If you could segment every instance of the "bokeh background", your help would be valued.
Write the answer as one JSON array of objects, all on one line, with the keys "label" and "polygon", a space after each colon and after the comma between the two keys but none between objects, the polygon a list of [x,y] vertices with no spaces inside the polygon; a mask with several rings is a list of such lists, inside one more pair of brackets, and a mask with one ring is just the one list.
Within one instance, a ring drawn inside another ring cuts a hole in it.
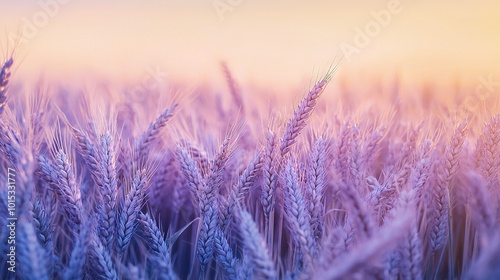
[{"label": "bokeh background", "polygon": [[[326,71],[330,65],[344,56],[338,75],[346,82],[389,81],[397,77],[401,83],[409,85],[466,86],[475,87],[479,77],[490,77],[494,81],[500,81],[500,6],[497,1],[407,1],[353,1],[339,0],[329,1],[197,0],[101,1],[95,0],[42,0],[38,1],[0,1],[1,55],[5,58],[17,42],[18,65],[15,71],[15,80],[36,80],[41,76],[62,81],[81,81],[95,76],[108,79],[140,82],[149,68],[157,68],[168,75],[168,80],[198,84],[224,84],[224,78],[220,70],[220,61],[226,61],[242,86],[259,85],[272,87],[278,91],[303,85]],[[374,24],[377,14],[387,11],[391,5],[399,10],[377,30]],[[372,28],[372,36],[366,45],[356,45],[355,38],[359,29],[366,34],[366,28]],[[358,48],[358,52],[345,58],[345,44]]]}]

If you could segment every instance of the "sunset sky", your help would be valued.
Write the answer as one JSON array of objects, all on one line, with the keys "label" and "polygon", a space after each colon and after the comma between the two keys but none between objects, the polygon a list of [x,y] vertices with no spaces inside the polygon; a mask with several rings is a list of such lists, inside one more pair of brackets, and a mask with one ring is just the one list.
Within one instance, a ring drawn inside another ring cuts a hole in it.
[{"label": "sunset sky", "polygon": [[500,5],[495,1],[348,1],[344,0],[318,1],[209,0],[205,1],[158,0],[152,1],[42,0],[38,1],[4,1],[0,4],[1,48],[0,56],[5,57],[18,38],[17,58],[19,63],[15,75],[19,79],[35,79],[41,75],[63,81],[77,80],[92,75],[108,79],[127,80],[141,79],[151,69],[159,69],[168,75],[169,79],[202,83],[223,81],[219,64],[223,59],[237,75],[242,84],[271,84],[278,87],[295,86],[326,71],[331,63],[344,56],[338,75],[350,81],[362,79],[391,79],[397,75],[404,82],[418,82],[451,83],[457,80],[465,84],[474,85],[479,77],[492,75],[494,80],[500,81]]}]

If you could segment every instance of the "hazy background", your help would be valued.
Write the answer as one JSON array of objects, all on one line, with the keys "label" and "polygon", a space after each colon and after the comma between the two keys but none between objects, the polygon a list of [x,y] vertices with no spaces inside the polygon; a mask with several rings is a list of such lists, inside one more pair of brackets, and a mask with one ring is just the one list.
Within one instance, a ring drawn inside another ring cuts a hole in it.
[{"label": "hazy background", "polygon": [[[385,11],[391,1],[274,1],[252,0],[188,1],[184,0],[128,1],[66,0],[60,3],[55,0],[40,1],[2,1],[0,7],[1,57],[6,57],[8,51],[12,49],[15,36],[24,35],[23,40],[18,37],[17,58],[22,60],[15,73],[15,79],[36,80],[40,75],[62,81],[76,81],[95,76],[117,80],[138,81],[146,75],[149,68],[156,68],[168,73],[168,79],[193,83],[220,83],[224,82],[219,63],[222,59],[226,61],[242,86],[257,84],[283,88],[301,85],[325,71],[332,62],[337,61],[344,54],[341,48],[343,43],[356,47],[354,40],[358,27],[361,31],[374,20],[373,12]],[[494,81],[500,81],[500,4],[496,1],[410,1],[400,0],[400,13],[392,15],[388,25],[380,28],[366,46],[359,47],[360,53],[344,58],[338,74],[342,79],[355,83],[378,79],[391,80],[397,75],[403,83],[460,84],[474,86],[480,76],[492,75]],[[214,6],[231,8],[225,13],[218,12]]]}]

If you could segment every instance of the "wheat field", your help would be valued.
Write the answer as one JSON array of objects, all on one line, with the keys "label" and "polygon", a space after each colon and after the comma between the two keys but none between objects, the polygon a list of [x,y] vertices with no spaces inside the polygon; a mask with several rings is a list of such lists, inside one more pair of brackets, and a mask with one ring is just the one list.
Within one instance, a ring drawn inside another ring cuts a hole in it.
[{"label": "wheat field", "polygon": [[296,100],[262,94],[244,95],[235,74],[224,63],[221,73],[227,80],[227,93],[215,93],[200,89],[201,93],[188,97],[175,93],[150,92],[142,102],[132,100],[118,90],[72,91],[60,87],[39,85],[32,89],[22,87],[10,77],[16,59],[3,60],[0,75],[0,218],[1,279],[500,279],[500,107],[498,103],[492,102],[471,110],[463,105],[464,96],[457,95],[460,102],[428,102],[426,93],[416,94],[417,103],[397,87],[377,93],[338,94],[328,87],[336,83],[337,67],[327,70]]}]

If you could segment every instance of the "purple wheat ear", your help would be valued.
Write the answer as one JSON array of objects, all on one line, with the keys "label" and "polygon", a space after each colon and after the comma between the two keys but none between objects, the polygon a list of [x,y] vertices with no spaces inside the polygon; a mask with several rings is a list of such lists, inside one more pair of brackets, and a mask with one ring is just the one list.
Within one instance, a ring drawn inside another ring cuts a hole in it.
[{"label": "purple wheat ear", "polygon": [[330,80],[333,74],[333,70],[317,83],[314,86],[306,96],[300,103],[293,116],[286,125],[285,132],[281,141],[280,146],[280,153],[281,157],[285,157],[286,154],[290,151],[291,147],[296,141],[296,139],[306,125],[307,121],[311,115],[318,101],[318,99],[323,92]]},{"label": "purple wheat ear", "polygon": [[167,109],[162,112],[154,121],[150,123],[147,130],[143,134],[139,140],[137,144],[135,154],[139,158],[135,158],[135,162],[146,163],[149,151],[155,143],[159,138],[161,129],[166,126],[173,116],[175,112],[178,105],[174,103],[174,105]]},{"label": "purple wheat ear", "polygon": [[277,276],[276,270],[269,251],[263,237],[258,230],[257,226],[253,220],[252,215],[244,210],[242,210],[239,214],[240,233],[242,237],[245,254],[244,258],[249,258],[249,261],[255,270],[251,273],[256,277],[259,277],[263,279],[275,279]]},{"label": "purple wheat ear", "polygon": [[66,217],[71,226],[71,229],[77,233],[79,232],[83,216],[83,205],[82,205],[80,189],[77,185],[73,165],[70,159],[64,151],[61,149],[56,152],[54,162],[55,171],[57,178],[57,180],[53,187],[57,195],[66,214]]},{"label": "purple wheat ear", "polygon": [[9,80],[11,76],[11,72],[10,71],[14,61],[12,57],[5,62],[1,68],[0,73],[0,116],[1,116],[5,108],[7,101],[7,91],[9,83]]},{"label": "purple wheat ear", "polygon": [[310,213],[307,208],[306,201],[304,196],[303,189],[299,184],[296,168],[290,158],[288,158],[284,168],[284,201],[285,215],[288,226],[293,236],[293,240],[298,249],[303,260],[303,266],[308,267],[312,266],[313,257],[315,248],[313,234],[311,226],[311,218]]},{"label": "purple wheat ear", "polygon": [[151,217],[149,213],[145,214],[140,212],[139,219],[140,231],[147,242],[150,252],[148,259],[152,269],[160,279],[176,279],[177,277],[173,269],[170,254],[170,249],[161,230],[156,223]]},{"label": "purple wheat ear", "polygon": [[100,182],[99,186],[100,200],[99,198],[100,203],[97,208],[99,219],[99,227],[98,225],[99,235],[103,246],[109,250],[113,250],[114,240],[114,235],[116,231],[117,207],[117,201],[118,181],[116,167],[116,148],[112,134],[108,131],[100,137],[99,154],[100,161],[99,166]]},{"label": "purple wheat ear", "polygon": [[452,180],[457,174],[459,166],[459,158],[466,135],[466,129],[467,123],[465,121],[456,128],[450,143],[446,147],[444,157],[441,161],[437,163],[435,178],[435,184],[433,200],[430,205],[433,209],[434,214],[432,220],[431,219],[432,227],[430,233],[430,242],[432,250],[435,251],[441,249],[447,241],[448,237],[449,218],[451,206],[450,191]]},{"label": "purple wheat ear", "polygon": [[215,233],[214,244],[216,254],[218,263],[222,266],[226,274],[229,279],[235,279],[237,276],[238,266],[242,265],[239,260],[235,257],[231,248],[224,234],[220,229],[216,229]]},{"label": "purple wheat ear", "polygon": [[120,255],[124,254],[130,245],[133,236],[138,225],[138,217],[143,206],[144,202],[146,183],[147,185],[149,179],[145,169],[141,169],[137,168],[134,172],[134,176],[130,186],[130,189],[124,198],[119,208],[117,220],[116,248],[116,252]]}]

